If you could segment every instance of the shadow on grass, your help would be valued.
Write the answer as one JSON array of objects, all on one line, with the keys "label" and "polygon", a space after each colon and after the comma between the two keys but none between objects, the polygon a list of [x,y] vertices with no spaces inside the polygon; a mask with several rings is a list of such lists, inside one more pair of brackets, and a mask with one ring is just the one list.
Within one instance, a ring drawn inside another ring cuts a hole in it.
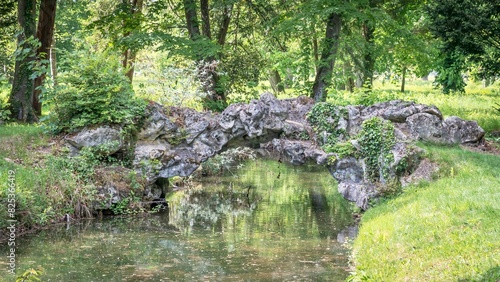
[{"label": "shadow on grass", "polygon": [[457,280],[457,282],[466,282],[477,281],[486,282],[484,281],[492,282],[496,282],[500,281],[500,266],[497,266],[490,269],[484,273],[480,275],[473,278],[474,277],[462,278]]}]

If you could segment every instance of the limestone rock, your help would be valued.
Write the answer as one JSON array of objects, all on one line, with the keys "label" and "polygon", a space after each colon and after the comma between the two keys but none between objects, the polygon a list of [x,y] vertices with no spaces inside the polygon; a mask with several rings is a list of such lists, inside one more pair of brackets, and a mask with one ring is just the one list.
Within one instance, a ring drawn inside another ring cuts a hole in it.
[{"label": "limestone rock", "polygon": [[486,132],[478,125],[476,121],[466,121],[459,118],[455,116],[452,116],[443,121],[443,135],[445,138],[445,143],[454,144],[462,144],[481,143]]},{"label": "limestone rock", "polygon": [[93,128],[85,128],[79,132],[75,135],[71,137],[66,138],[65,140],[70,146],[71,155],[73,156],[77,155],[82,148],[87,147],[99,147],[106,146],[105,150],[98,151],[104,155],[111,155],[115,153],[124,148],[124,143],[122,139],[121,132],[121,127],[117,126],[112,126],[104,125],[104,126]]},{"label": "limestone rock", "polygon": [[407,123],[409,131],[409,135],[411,139],[416,140],[422,140],[427,141],[438,142],[438,143],[443,141],[443,129],[442,120],[437,116],[431,114],[425,113],[417,113],[407,118]]}]

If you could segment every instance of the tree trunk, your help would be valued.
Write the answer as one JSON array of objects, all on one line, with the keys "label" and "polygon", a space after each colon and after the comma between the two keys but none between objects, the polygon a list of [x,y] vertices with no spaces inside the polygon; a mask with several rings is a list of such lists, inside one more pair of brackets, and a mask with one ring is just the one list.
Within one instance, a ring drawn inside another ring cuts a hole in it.
[{"label": "tree trunk", "polygon": [[331,82],[332,75],[339,44],[339,39],[342,21],[341,16],[336,13],[332,13],[329,17],[327,23],[325,37],[325,41],[321,56],[312,91],[312,98],[314,98],[315,102],[326,101],[327,93],[327,88]]},{"label": "tree trunk", "polygon": [[[15,61],[15,70],[11,93],[9,99],[9,103],[11,108],[12,118],[24,121],[37,121],[38,119],[32,104],[34,84],[33,80],[30,78],[32,71],[29,65],[35,58],[32,56],[27,56]],[[27,49],[33,47],[23,40],[25,40],[31,36],[35,37],[36,4],[36,0],[18,0],[18,23],[23,28],[23,32],[18,35],[18,48]],[[24,42],[24,45],[20,45]]]},{"label": "tree trunk", "polygon": [[[132,83],[133,80],[135,68],[135,61],[137,54],[137,50],[133,49],[128,49],[123,52],[123,59],[122,64],[125,69],[127,69],[126,75]],[[143,5],[143,0],[133,0],[131,4],[131,8],[130,13],[133,18],[134,14],[142,13]],[[126,32],[123,37],[130,36],[130,32]]]},{"label": "tree trunk", "polygon": [[315,27],[313,30],[313,40],[312,38],[313,51],[314,59],[315,69],[316,73],[318,71],[319,63],[319,56],[318,39],[315,31]]},{"label": "tree trunk", "polygon": [[202,22],[202,29],[203,35],[209,39],[211,39],[211,28],[209,12],[209,5],[208,0],[200,0],[200,6]]},{"label": "tree trunk", "polygon": [[402,73],[402,80],[400,92],[405,92],[405,87],[406,71],[407,71],[406,67],[403,66]]},{"label": "tree trunk", "polygon": [[373,85],[374,67],[375,63],[375,58],[373,52],[373,40],[375,28],[371,22],[365,21],[363,24],[363,35],[366,44],[365,53],[363,57],[363,66],[364,80],[363,85],[371,89]]},{"label": "tree trunk", "polygon": [[[37,58],[40,59],[44,58],[49,59],[50,50],[52,46],[52,41],[54,37],[54,33],[56,12],[57,0],[43,0],[40,5],[40,9],[38,22],[38,26],[36,36],[41,44],[37,51]],[[34,82],[33,108],[38,116],[41,116],[42,112],[42,104],[39,99],[41,92],[38,88],[43,85],[45,78],[45,74],[43,74],[36,78]]]},{"label": "tree trunk", "polygon": [[196,4],[194,0],[183,0],[183,3],[186,20],[186,24],[191,41],[197,39],[200,35],[200,31],[198,23],[197,15],[196,10]]},{"label": "tree trunk", "polygon": [[345,83],[345,87],[344,89],[349,91],[351,94],[354,90],[355,85],[352,75],[352,67],[351,63],[347,60],[346,61],[345,59],[343,68],[344,72],[344,77],[346,78]]},{"label": "tree trunk", "polygon": [[271,87],[272,88],[274,93],[284,92],[282,91],[284,91],[284,87],[283,87],[281,78],[279,72],[275,69],[269,71],[269,79]]},{"label": "tree trunk", "polygon": [[217,39],[217,43],[221,46],[225,45],[225,42],[227,35],[229,27],[233,5],[229,5],[224,7],[224,12],[222,20],[220,25],[219,32]]}]

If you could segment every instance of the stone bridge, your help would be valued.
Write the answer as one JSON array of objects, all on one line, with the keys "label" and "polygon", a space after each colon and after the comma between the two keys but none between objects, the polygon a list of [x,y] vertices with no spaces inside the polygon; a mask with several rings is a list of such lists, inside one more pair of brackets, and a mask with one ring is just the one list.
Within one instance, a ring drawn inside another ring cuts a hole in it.
[{"label": "stone bridge", "polygon": [[[373,180],[368,175],[365,160],[351,156],[343,157],[335,153],[327,153],[318,145],[326,136],[326,132],[317,132],[305,118],[315,103],[307,97],[279,100],[269,93],[264,93],[259,100],[254,100],[247,104],[240,103],[231,105],[221,113],[199,112],[189,108],[167,107],[152,103],[148,106],[144,123],[136,137],[136,141],[131,148],[134,152],[133,169],[146,177],[147,183],[144,193],[147,199],[158,198],[165,191],[164,183],[168,183],[167,179],[174,176],[189,176],[206,160],[227,148],[246,146],[277,153],[295,165],[311,162],[326,166],[338,183],[339,192],[347,199],[354,202],[362,209],[368,209],[370,199],[380,195],[384,185],[389,185],[382,180]],[[364,121],[376,117],[392,122],[394,126],[395,145],[391,149],[393,162],[385,164],[396,179],[411,173],[418,167],[422,150],[412,145],[414,140],[425,140],[439,143],[454,144],[477,144],[483,141],[484,131],[473,121],[465,121],[457,117],[451,117],[444,119],[437,107],[396,100],[368,106],[353,106],[339,107],[345,114],[336,119],[327,119],[332,127],[344,133],[339,139],[352,143],[357,148],[356,136],[360,131]],[[118,144],[111,153],[115,153],[130,147],[130,142],[122,139],[120,126],[105,126],[91,129],[84,129],[67,140],[75,154],[83,147],[96,146],[110,141]],[[406,163],[404,171],[396,171],[402,161]]]}]

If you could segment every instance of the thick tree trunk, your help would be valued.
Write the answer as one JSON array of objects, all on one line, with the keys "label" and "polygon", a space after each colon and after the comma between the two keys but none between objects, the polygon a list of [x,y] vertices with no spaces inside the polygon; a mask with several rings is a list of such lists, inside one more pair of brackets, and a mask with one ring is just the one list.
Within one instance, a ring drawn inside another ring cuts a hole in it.
[{"label": "thick tree trunk", "polygon": [[[16,60],[14,78],[11,93],[9,98],[10,110],[12,114],[12,118],[24,121],[37,121],[38,118],[32,104],[34,86],[34,82],[30,78],[32,71],[29,66],[29,63],[35,59],[33,56],[27,56]],[[32,47],[24,41],[31,36],[35,37],[36,7],[36,0],[18,0],[18,23],[23,28],[23,32],[18,35],[18,48],[27,49]],[[23,41],[25,42],[21,47]]]},{"label": "thick tree trunk", "polygon": [[314,102],[326,101],[327,93],[327,88],[331,82],[332,75],[339,44],[339,39],[342,21],[341,16],[336,13],[332,13],[329,17],[327,23],[325,37],[325,41],[322,52],[312,91],[312,98],[316,101]]},{"label": "thick tree trunk", "polygon": [[269,71],[269,79],[271,87],[272,88],[274,93],[284,92],[284,86],[283,88],[281,77],[279,73],[276,69],[274,69]]},{"label": "thick tree trunk", "polygon": [[[52,41],[54,37],[55,20],[56,14],[56,10],[57,0],[43,0],[40,5],[40,9],[38,22],[38,26],[36,36],[41,44],[37,51],[37,57],[40,59],[44,58],[49,59],[50,48],[52,47]],[[33,107],[37,115],[40,116],[42,113],[42,104],[39,99],[41,92],[38,87],[42,86],[45,79],[45,74],[43,74],[36,78],[34,84]]]},{"label": "thick tree trunk", "polygon": [[191,41],[197,39],[200,35],[200,31],[197,17],[196,8],[196,2],[193,0],[183,0],[183,3],[186,20],[186,24]]},{"label": "thick tree trunk", "polygon": [[202,22],[202,29],[203,35],[209,39],[211,39],[211,28],[209,12],[209,5],[208,0],[200,0],[200,6]]}]

